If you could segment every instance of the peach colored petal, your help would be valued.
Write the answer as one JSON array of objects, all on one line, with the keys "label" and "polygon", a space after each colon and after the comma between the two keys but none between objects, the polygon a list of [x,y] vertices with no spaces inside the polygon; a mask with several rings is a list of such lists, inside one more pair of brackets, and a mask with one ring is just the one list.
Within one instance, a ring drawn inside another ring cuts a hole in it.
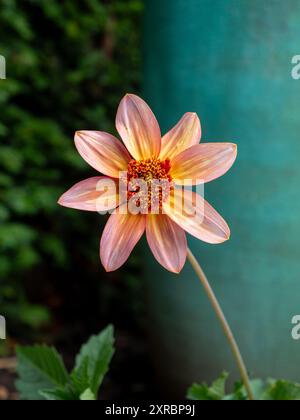
[{"label": "peach colored petal", "polygon": [[194,145],[199,144],[201,137],[201,126],[200,121],[196,113],[186,113],[181,119],[175,127],[165,135],[162,139],[162,146],[160,156],[161,159],[173,159],[177,155],[183,151]]},{"label": "peach colored petal", "polygon": [[184,194],[180,189],[175,189],[168,202],[164,203],[164,211],[170,218],[187,232],[193,236],[205,242],[213,244],[223,243],[230,238],[230,229],[225,221],[210,204],[199,195],[189,190],[184,190]]},{"label": "peach colored petal", "polygon": [[183,229],[176,224],[166,215],[160,214],[162,215],[148,215],[146,227],[146,232],[148,243],[156,260],[165,268],[170,271],[178,274],[182,269],[185,263],[187,255],[187,244],[186,235]]},{"label": "peach colored petal", "polygon": [[136,160],[140,160],[159,156],[161,145],[161,132],[157,120],[149,107],[142,99],[135,95],[127,94],[122,100],[119,106],[116,119],[116,127],[128,150]]},{"label": "peach colored petal", "polygon": [[185,180],[186,181],[185,185],[194,185],[209,182],[224,175],[231,167],[235,161],[237,156],[237,146],[232,143],[206,143],[193,146],[176,156],[172,162],[171,174],[178,184],[183,185]]},{"label": "peach colored petal", "polygon": [[109,211],[115,208],[118,204],[118,186],[115,180],[104,177],[93,177],[80,182],[75,185],[65,193],[61,197],[58,202],[61,206],[80,210],[105,212],[103,211]]},{"label": "peach colored petal", "polygon": [[96,131],[78,131],[75,135],[75,144],[79,153],[88,164],[101,173],[114,178],[119,178],[119,171],[126,171],[129,162],[131,158],[128,152],[122,143],[115,137],[107,133]]},{"label": "peach colored petal", "polygon": [[111,215],[106,225],[101,239],[100,248],[100,257],[103,265],[107,272],[115,271],[119,268],[126,262],[135,246],[142,236],[145,231],[146,223],[146,215],[118,214],[116,213]]}]

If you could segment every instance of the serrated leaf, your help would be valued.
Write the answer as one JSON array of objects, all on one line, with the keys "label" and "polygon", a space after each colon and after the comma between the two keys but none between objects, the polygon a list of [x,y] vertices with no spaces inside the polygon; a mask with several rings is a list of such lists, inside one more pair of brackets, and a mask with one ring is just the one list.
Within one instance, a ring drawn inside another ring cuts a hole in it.
[{"label": "serrated leaf", "polygon": [[223,400],[225,397],[225,388],[226,382],[228,378],[229,374],[225,372],[215,381],[214,381],[210,388],[205,383],[201,385],[197,384],[192,385],[188,392],[187,398],[191,400]]},{"label": "serrated leaf", "polygon": [[225,396],[225,388],[227,380],[229,376],[230,375],[226,372],[223,372],[219,378],[215,381],[214,381],[212,385],[209,389],[209,393],[210,395],[213,399],[222,400]]},{"label": "serrated leaf", "polygon": [[[260,379],[255,379],[250,381],[251,388],[254,395],[254,400],[262,400],[291,401],[300,400],[300,384],[284,380],[278,380],[270,379],[265,382]],[[248,397],[243,383],[236,383],[232,394],[225,395],[225,384],[228,376],[225,372],[222,376],[209,387],[205,384],[200,385],[195,383],[188,391],[188,398],[192,400],[240,400],[244,401],[248,399]]]},{"label": "serrated leaf", "polygon": [[95,395],[93,393],[91,390],[92,389],[86,389],[80,396],[80,400],[83,401],[95,401],[96,399]]},{"label": "serrated leaf", "polygon": [[83,358],[81,363],[79,367],[71,373],[70,379],[72,388],[77,395],[80,396],[85,390],[89,388],[90,382],[88,370],[89,368],[89,357],[87,356]]},{"label": "serrated leaf", "polygon": [[278,381],[273,381],[269,386],[265,392],[262,399],[265,400],[289,401],[300,400],[300,384],[294,383],[284,380],[280,380]]},{"label": "serrated leaf", "polygon": [[208,393],[209,389],[207,385],[205,384],[200,385],[195,383],[188,389],[187,398],[190,400],[202,400],[200,401],[206,400],[210,400]]},{"label": "serrated leaf", "polygon": [[109,368],[109,365],[114,353],[114,330],[112,326],[110,326],[97,336],[92,336],[88,342],[82,347],[78,356],[77,356],[75,368],[70,378],[82,378],[83,373],[87,368],[87,376],[91,392],[96,396],[98,395],[98,391]]},{"label": "serrated leaf", "polygon": [[32,347],[20,347],[17,349],[18,363],[17,371],[20,379],[15,383],[20,394],[21,399],[30,400],[40,400],[45,398],[38,392],[46,388],[50,390],[59,387],[64,387],[68,381],[69,377],[61,357],[55,349],[45,346],[36,345]]}]

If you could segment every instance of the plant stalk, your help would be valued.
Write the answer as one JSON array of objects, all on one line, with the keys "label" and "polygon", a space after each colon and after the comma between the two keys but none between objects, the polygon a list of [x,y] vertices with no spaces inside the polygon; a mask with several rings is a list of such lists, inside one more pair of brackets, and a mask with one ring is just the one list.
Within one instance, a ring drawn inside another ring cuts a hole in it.
[{"label": "plant stalk", "polygon": [[188,258],[195,272],[203,286],[207,295],[218,318],[221,324],[223,330],[228,341],[234,357],[238,368],[248,396],[249,400],[254,400],[254,396],[252,391],[248,374],[245,364],[238,346],[231,329],[228,323],[221,307],[203,270],[190,249],[188,249]]}]

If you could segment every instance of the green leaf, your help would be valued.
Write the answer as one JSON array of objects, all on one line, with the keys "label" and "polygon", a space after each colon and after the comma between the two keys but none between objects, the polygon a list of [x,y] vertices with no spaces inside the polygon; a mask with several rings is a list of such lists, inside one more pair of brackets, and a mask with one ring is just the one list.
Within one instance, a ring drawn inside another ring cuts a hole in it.
[{"label": "green leaf", "polygon": [[226,382],[228,378],[229,374],[225,372],[209,387],[205,384],[200,385],[195,383],[188,391],[188,399],[193,400],[223,400],[225,397],[225,388]]},{"label": "green leaf", "polygon": [[50,401],[70,401],[77,400],[67,387],[65,389],[59,388],[52,389],[48,390],[39,391],[39,393],[43,399]]},{"label": "green leaf", "polygon": [[221,376],[215,381],[209,389],[209,393],[213,399],[222,400],[225,396],[225,386],[229,375],[227,372],[223,372]]},{"label": "green leaf", "polygon": [[210,399],[208,394],[209,392],[209,387],[205,384],[199,385],[201,384],[194,384],[188,389],[187,398],[190,400],[202,400],[200,401],[207,400],[212,400]]},{"label": "green leaf", "polygon": [[[300,400],[300,384],[295,383],[284,380],[269,380],[266,382],[260,379],[255,379],[250,382],[254,397],[255,400],[276,400],[283,401]],[[188,398],[192,400],[225,400],[244,401],[248,399],[248,397],[243,383],[236,383],[232,394],[225,395],[225,384],[228,377],[227,373],[223,373],[221,377],[214,382],[210,388],[205,384],[200,385],[195,383],[188,391]]]},{"label": "green leaf", "polygon": [[89,357],[87,356],[85,357],[84,357],[79,367],[71,373],[71,380],[72,388],[78,397],[79,396],[90,386],[90,380],[88,371],[89,367]]},{"label": "green leaf", "polygon": [[95,401],[96,399],[96,398],[92,391],[90,390],[92,389],[85,389],[87,390],[83,392],[80,396],[80,400],[83,401]]},{"label": "green leaf", "polygon": [[[77,356],[75,368],[71,375],[72,380],[78,384],[85,385],[88,380],[88,387],[95,396],[97,396],[99,388],[109,368],[110,363],[114,353],[114,331],[112,326],[110,326],[97,336],[92,336],[88,342],[82,348],[79,355]],[[83,392],[87,389],[86,385],[82,392]]]},{"label": "green leaf", "polygon": [[55,349],[45,346],[21,347],[17,349],[18,361],[18,373],[20,378],[17,382],[17,387],[20,393],[21,398],[27,400],[96,400],[99,388],[107,371],[114,352],[114,334],[113,327],[110,326],[97,336],[93,336],[82,348],[76,360],[76,364],[75,368],[70,376],[68,374],[63,363],[62,359]]},{"label": "green leaf", "polygon": [[37,345],[32,347],[20,347],[17,349],[18,363],[18,368],[17,368],[19,379],[16,384],[21,398],[27,400],[40,400],[45,398],[40,393],[41,390],[46,389],[50,390],[59,387],[63,387],[67,384],[69,377],[61,357],[54,348],[50,348],[44,345],[43,346]]},{"label": "green leaf", "polygon": [[269,386],[265,392],[262,399],[265,400],[291,401],[300,400],[300,384],[294,383],[284,380],[279,380],[277,381],[270,381]]},{"label": "green leaf", "polygon": [[246,401],[248,398],[247,394],[244,387],[242,383],[236,383],[234,386],[234,391],[233,393],[226,396],[225,396],[224,400],[231,401]]},{"label": "green leaf", "polygon": [[[236,383],[234,387],[234,391],[232,394],[225,396],[224,400],[240,400],[245,401],[249,398],[248,397],[246,390],[243,384],[244,383],[240,382]],[[255,401],[256,400],[261,400],[266,388],[266,384],[260,379],[255,379],[250,381],[251,388],[254,396]]]}]

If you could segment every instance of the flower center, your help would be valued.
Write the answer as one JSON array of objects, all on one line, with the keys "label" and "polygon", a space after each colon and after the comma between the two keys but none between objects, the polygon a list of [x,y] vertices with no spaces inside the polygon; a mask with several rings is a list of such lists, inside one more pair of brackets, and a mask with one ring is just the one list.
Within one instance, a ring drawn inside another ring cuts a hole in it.
[{"label": "flower center", "polygon": [[156,212],[162,209],[162,205],[168,198],[173,187],[172,184],[172,178],[170,174],[171,164],[169,159],[163,160],[163,161],[157,158],[150,158],[145,160],[131,160],[128,165],[127,175],[128,191],[128,200],[132,199],[135,195],[137,198],[137,206],[139,206],[142,212]]}]

